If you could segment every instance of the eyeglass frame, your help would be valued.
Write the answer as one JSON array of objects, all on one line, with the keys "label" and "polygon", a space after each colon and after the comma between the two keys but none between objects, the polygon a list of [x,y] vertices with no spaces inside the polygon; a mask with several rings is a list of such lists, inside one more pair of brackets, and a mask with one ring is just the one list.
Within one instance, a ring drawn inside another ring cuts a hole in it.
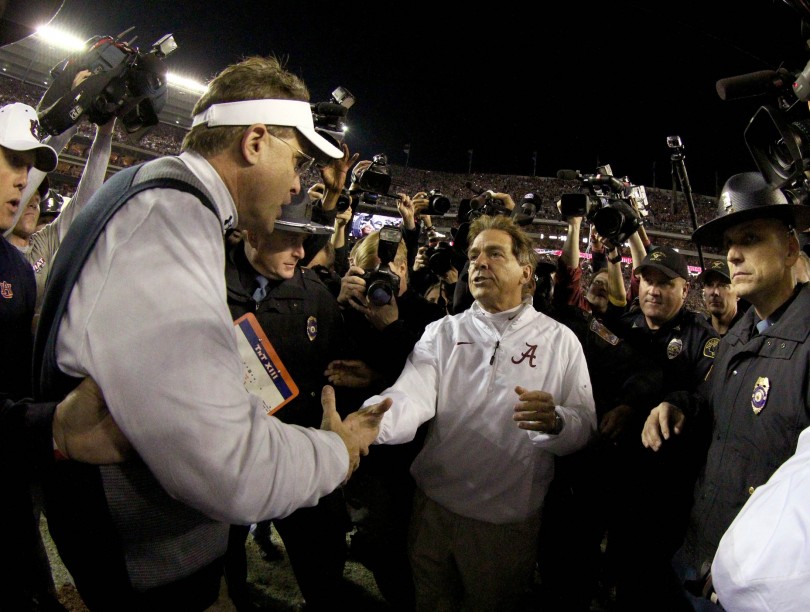
[{"label": "eyeglass frame", "polygon": [[300,177],[312,168],[316,161],[314,157],[308,155],[285,140],[275,135],[268,131],[268,135],[284,144],[293,151],[294,157],[297,160],[299,155],[302,159],[302,161],[297,161],[294,166],[294,171],[296,175]]}]

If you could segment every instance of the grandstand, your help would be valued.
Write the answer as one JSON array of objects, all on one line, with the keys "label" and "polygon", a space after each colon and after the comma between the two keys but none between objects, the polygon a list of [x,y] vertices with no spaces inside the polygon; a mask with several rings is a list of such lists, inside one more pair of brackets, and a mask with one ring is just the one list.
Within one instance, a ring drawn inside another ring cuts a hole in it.
[{"label": "grandstand", "polygon": [[[564,193],[578,190],[578,182],[554,178],[485,174],[455,174],[395,165],[389,165],[392,176],[392,193],[435,189],[448,196],[454,206],[441,219],[434,219],[434,224],[439,231],[449,236],[452,228],[458,225],[457,211],[460,201],[474,195],[466,185],[470,183],[512,195],[518,206],[524,194],[531,192],[540,195],[541,207],[529,230],[536,240],[538,249],[554,252],[560,248],[565,238],[565,223],[560,220],[554,203]],[[51,81],[50,69],[67,56],[65,49],[51,43],[50,38],[34,35],[0,49],[0,102],[22,101],[36,107]],[[161,155],[178,153],[183,136],[190,125],[192,107],[200,95],[199,90],[170,81],[168,101],[160,114],[160,124],[134,144],[122,130],[116,130],[108,173],[112,174],[123,168]],[[650,215],[645,221],[645,230],[656,244],[670,244],[686,255],[694,274],[699,271],[698,252],[689,238],[692,230],[688,208],[684,194],[647,187]],[[93,134],[93,127],[83,121],[78,133],[62,153],[58,168],[51,176],[51,185],[64,195],[71,195],[82,173]],[[717,199],[693,193],[698,223],[704,222],[715,215]],[[395,201],[382,198],[375,204],[362,204],[358,210],[398,216]],[[302,180],[305,186],[320,180],[315,171]],[[717,258],[717,254],[703,251],[704,258]]]}]

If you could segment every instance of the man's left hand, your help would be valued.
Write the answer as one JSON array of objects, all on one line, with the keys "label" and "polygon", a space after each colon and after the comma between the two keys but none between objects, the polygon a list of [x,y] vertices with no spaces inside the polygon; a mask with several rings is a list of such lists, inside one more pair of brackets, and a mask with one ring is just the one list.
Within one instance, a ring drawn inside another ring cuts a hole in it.
[{"label": "man's left hand", "polygon": [[518,385],[515,390],[519,400],[515,405],[513,418],[518,424],[518,428],[547,433],[554,431],[556,420],[555,403],[552,395],[544,391],[536,390],[530,391]]}]

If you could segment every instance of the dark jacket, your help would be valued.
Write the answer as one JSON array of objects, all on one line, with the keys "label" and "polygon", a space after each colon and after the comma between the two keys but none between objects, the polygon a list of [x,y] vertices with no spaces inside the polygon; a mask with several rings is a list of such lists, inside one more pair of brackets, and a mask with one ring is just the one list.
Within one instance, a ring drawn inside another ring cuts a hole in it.
[{"label": "dark jacket", "polygon": [[643,356],[659,366],[663,373],[663,382],[659,401],[669,401],[677,405],[683,405],[689,396],[704,381],[712,366],[720,337],[703,316],[683,307],[672,319],[656,330],[650,329],[641,310],[628,312],[618,320],[615,331]]},{"label": "dark jacket", "polygon": [[227,251],[225,273],[228,304],[234,320],[247,313],[253,313],[299,389],[299,396],[273,414],[283,421],[304,426],[319,427],[322,419],[321,390],[328,382],[323,374],[328,363],[335,359],[352,357],[341,312],[334,297],[319,279],[317,273],[299,266],[294,277],[283,281],[270,281],[266,297],[257,305],[252,296],[256,272],[246,259],[243,246],[239,244]]},{"label": "dark jacket", "polygon": [[797,289],[796,295],[777,323],[760,335],[752,335],[755,321],[754,308],[749,308],[744,317],[723,337],[702,406],[713,415],[714,427],[704,472],[698,482],[687,547],[697,568],[713,558],[720,539],[755,488],[765,483],[777,468],[795,453],[800,432],[810,425],[810,375],[807,367],[810,362],[810,282]]}]

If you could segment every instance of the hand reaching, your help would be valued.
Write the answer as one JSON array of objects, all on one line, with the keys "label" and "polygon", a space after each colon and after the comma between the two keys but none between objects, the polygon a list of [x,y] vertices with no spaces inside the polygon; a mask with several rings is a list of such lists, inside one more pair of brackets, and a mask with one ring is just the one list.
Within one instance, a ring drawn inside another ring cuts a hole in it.
[{"label": "hand reaching", "polygon": [[359,466],[361,456],[368,455],[369,447],[375,440],[379,432],[379,426],[383,416],[391,406],[392,401],[388,398],[377,404],[363,408],[349,415],[342,422],[336,409],[334,389],[328,385],[323,387],[322,392],[323,419],[320,429],[337,433],[343,441],[349,454],[349,470],[344,481],[345,484]]}]

